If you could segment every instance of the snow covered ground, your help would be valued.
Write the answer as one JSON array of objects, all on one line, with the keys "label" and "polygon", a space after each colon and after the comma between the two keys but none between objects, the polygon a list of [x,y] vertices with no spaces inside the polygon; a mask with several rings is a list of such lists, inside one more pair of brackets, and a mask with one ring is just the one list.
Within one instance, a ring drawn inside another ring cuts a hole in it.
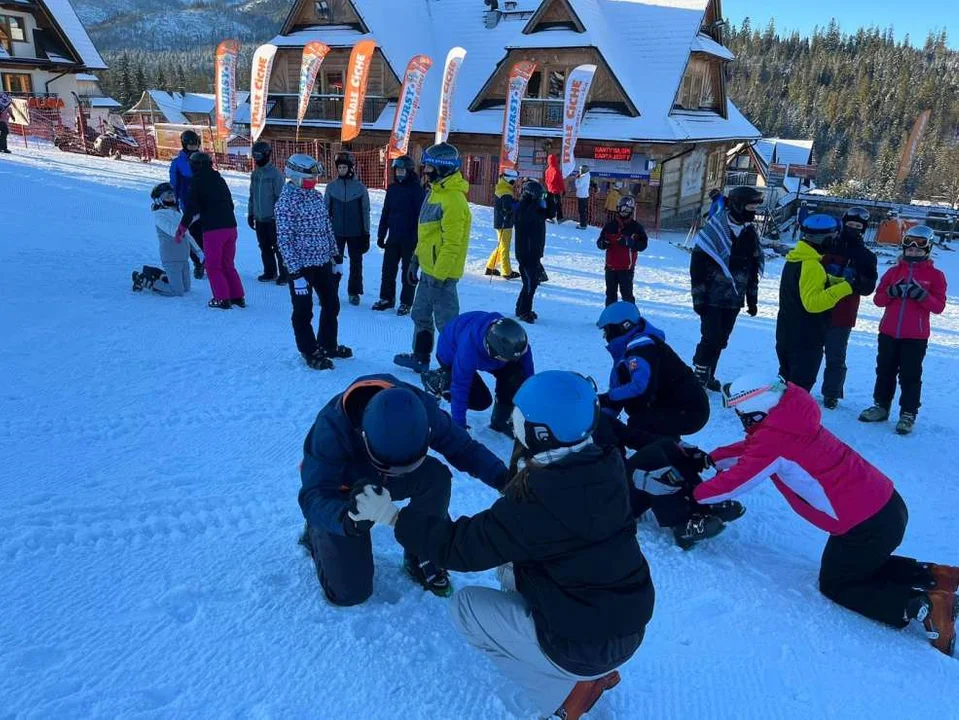
[{"label": "snow covered ground", "polygon": [[[401,552],[388,531],[375,530],[375,595],[362,607],[336,610],[325,602],[309,562],[294,543],[303,523],[296,501],[301,443],[319,407],[357,375],[392,369],[391,356],[411,343],[410,320],[369,311],[379,286],[380,251],[368,254],[364,303],[341,310],[341,339],[358,354],[327,374],[309,370],[294,350],[287,290],[256,283],[260,260],[252,232],[242,226],[237,264],[247,289],[248,310],[209,311],[206,282],[181,301],[130,292],[130,270],[156,261],[156,242],[148,211],[148,188],[165,177],[166,167],[19,149],[0,163],[3,240],[0,244],[0,591],[0,716],[12,718],[533,718],[532,704],[458,637],[446,618],[447,603],[414,587],[401,573]],[[590,718],[905,718],[929,715],[958,718],[959,661],[937,654],[915,628],[892,631],[828,603],[816,590],[818,562],[825,537],[794,515],[770,483],[744,498],[749,513],[720,537],[685,554],[653,522],[641,522],[638,533],[657,587],[657,609],[641,649],[623,671],[624,681],[595,708]],[[925,371],[924,405],[913,437],[897,438],[889,425],[861,426],[855,416],[872,398],[878,310],[868,301],[851,344],[847,400],[825,418],[828,426],[894,478],[911,511],[903,553],[959,565],[955,460],[959,423],[952,387],[959,350],[959,301],[953,293],[945,315],[936,319]],[[569,368],[593,374],[604,385],[610,363],[594,323],[602,307],[602,254],[594,248],[595,232],[549,227],[546,267],[551,277],[535,299],[541,321],[529,330],[539,368]],[[637,269],[637,302],[683,357],[691,357],[699,326],[688,304],[688,255],[665,240],[653,241]],[[721,378],[776,365],[773,344],[780,261],[771,261],[762,284],[759,318],[741,318],[720,367]],[[493,240],[490,210],[476,207],[467,277],[461,284],[461,307],[511,312],[519,285],[481,277]],[[473,478],[455,479],[452,515],[479,512],[495,494]],[[697,441],[708,448],[740,437],[739,422],[714,400],[714,417]],[[504,456],[509,446],[476,418],[477,436]],[[246,178],[229,175],[241,220],[246,214]],[[936,260],[959,288],[959,258],[944,252]],[[493,573],[454,576],[455,584],[494,584]]]}]

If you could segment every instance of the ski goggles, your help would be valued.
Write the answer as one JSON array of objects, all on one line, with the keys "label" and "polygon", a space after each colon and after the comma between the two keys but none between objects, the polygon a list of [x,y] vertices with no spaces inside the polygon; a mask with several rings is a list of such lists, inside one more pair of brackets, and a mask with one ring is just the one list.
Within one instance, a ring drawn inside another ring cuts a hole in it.
[{"label": "ski goggles", "polygon": [[926,250],[930,248],[932,243],[929,238],[917,236],[908,236],[903,238],[901,243],[901,247],[906,248],[910,248],[912,247]]},{"label": "ski goggles", "polygon": [[388,477],[395,477],[404,475],[412,472],[419,468],[426,460],[428,449],[417,459],[412,462],[401,465],[386,463],[378,459],[373,453],[369,445],[366,434],[362,434],[368,457],[372,466],[381,474]]}]

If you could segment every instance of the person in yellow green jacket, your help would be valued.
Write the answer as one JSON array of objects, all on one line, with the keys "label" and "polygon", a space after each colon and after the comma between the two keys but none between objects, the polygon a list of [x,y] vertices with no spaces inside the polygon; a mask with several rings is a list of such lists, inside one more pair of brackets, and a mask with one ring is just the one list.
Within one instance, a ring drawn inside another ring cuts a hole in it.
[{"label": "person in yellow green jacket", "polygon": [[776,334],[776,350],[780,365],[780,376],[810,392],[815,383],[823,357],[826,332],[830,324],[832,308],[842,299],[852,294],[860,279],[853,274],[846,278],[829,276],[821,263],[822,256],[834,247],[840,233],[840,226],[836,219],[824,214],[815,214],[807,217],[801,226],[802,238],[786,257],[786,263],[781,276],[779,309]]},{"label": "person in yellow green jacket", "polygon": [[441,143],[427,148],[422,158],[422,173],[430,180],[431,190],[420,212],[416,252],[410,264],[409,281],[417,287],[410,315],[414,323],[413,351],[395,356],[394,363],[420,373],[428,371],[434,343],[434,333],[459,314],[457,283],[463,274],[468,248],[472,218],[467,198],[469,184],[460,172],[461,162],[458,150],[448,143]]},{"label": "person in yellow green jacket", "polygon": [[617,181],[608,187],[605,205],[605,209],[607,214],[607,221],[615,220],[618,210],[618,205],[620,200],[623,196],[623,185],[621,181]]},{"label": "person in yellow green jacket", "polygon": [[509,280],[520,278],[520,274],[512,269],[510,258],[510,254],[514,223],[514,211],[516,203],[513,193],[513,188],[519,177],[518,171],[511,169],[506,169],[501,174],[494,190],[495,199],[493,214],[493,224],[496,231],[498,244],[489,257],[485,274],[489,276],[501,276]]}]

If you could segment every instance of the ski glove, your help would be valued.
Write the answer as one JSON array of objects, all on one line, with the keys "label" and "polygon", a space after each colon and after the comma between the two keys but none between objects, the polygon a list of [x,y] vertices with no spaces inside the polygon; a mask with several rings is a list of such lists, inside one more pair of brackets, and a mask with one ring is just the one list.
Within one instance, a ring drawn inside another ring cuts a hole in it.
[{"label": "ski glove", "polygon": [[407,283],[412,286],[416,286],[419,282],[419,262],[417,256],[414,255],[411,260],[406,277]]},{"label": "ski glove", "polygon": [[609,240],[604,236],[600,236],[600,237],[597,241],[597,248],[601,250],[607,250],[610,246]]},{"label": "ski glove", "polygon": [[310,290],[309,285],[305,278],[301,277],[298,277],[293,280],[294,293],[299,296],[304,296],[309,294]]},{"label": "ski glove", "polygon": [[335,256],[332,262],[332,271],[334,276],[341,277],[343,274],[343,258],[340,256]]},{"label": "ski glove", "polygon": [[636,470],[633,474],[632,480],[637,489],[650,495],[657,496],[670,495],[678,492],[684,488],[685,480],[673,467],[666,467],[651,471]]},{"label": "ski glove", "polygon": [[256,227],[255,218],[253,214],[249,214],[247,218],[247,221],[250,228],[251,229],[255,231]]},{"label": "ski glove", "polygon": [[917,283],[915,282],[909,285],[904,294],[909,298],[920,302],[926,299],[929,293]]},{"label": "ski glove", "polygon": [[898,284],[894,284],[889,286],[886,291],[890,298],[900,298],[904,296],[907,285],[904,283],[900,283]]},{"label": "ski glove", "polygon": [[854,285],[858,279],[858,274],[854,267],[846,267],[842,272],[842,276],[850,285]]},{"label": "ski glove", "polygon": [[386,249],[386,238],[384,237],[378,237],[377,242],[377,246],[381,249]]},{"label": "ski glove", "polygon": [[363,488],[362,492],[356,495],[353,500],[354,509],[347,514],[355,522],[371,521],[375,524],[391,526],[395,524],[399,510],[393,503],[389,492],[385,488],[368,485]]},{"label": "ski glove", "polygon": [[758,311],[757,301],[751,299],[747,301],[747,312],[749,316],[754,317],[757,315]]},{"label": "ski glove", "polygon": [[825,269],[828,275],[835,277],[842,277],[844,273],[841,265],[834,263],[826,265]]},{"label": "ski glove", "polygon": [[686,458],[689,463],[689,469],[698,474],[702,473],[709,468],[715,467],[714,461],[708,453],[697,447],[688,443],[680,442],[675,445],[681,454]]}]

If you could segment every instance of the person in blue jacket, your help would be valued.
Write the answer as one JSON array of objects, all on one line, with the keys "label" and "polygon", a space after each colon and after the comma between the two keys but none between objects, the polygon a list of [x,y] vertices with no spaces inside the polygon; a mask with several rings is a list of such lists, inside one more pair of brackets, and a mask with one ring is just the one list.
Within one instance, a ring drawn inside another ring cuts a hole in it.
[{"label": "person in blue jacket", "polygon": [[[169,170],[170,183],[173,188],[180,211],[184,213],[191,189],[193,174],[189,160],[192,154],[200,151],[201,145],[201,140],[198,134],[191,130],[186,130],[180,136],[182,149],[172,160]],[[190,234],[199,248],[203,249],[203,233],[201,221],[197,219],[189,227]],[[191,249],[190,258],[194,265],[194,277],[201,280],[204,276],[204,269],[203,258],[196,252]]]},{"label": "person in blue jacket", "polygon": [[[474,311],[461,314],[448,323],[440,333],[436,354],[440,369],[423,373],[422,378],[425,389],[437,397],[444,397],[450,401],[452,418],[457,425],[466,428],[466,410],[483,411],[493,405],[490,428],[512,437],[511,419],[514,395],[525,380],[534,374],[533,358],[525,330],[515,321],[494,312]],[[495,405],[489,390],[479,375],[480,371],[491,373],[496,378]]]},{"label": "person in blue jacket", "polygon": [[709,197],[711,201],[707,214],[705,215],[705,219],[711,218],[718,213],[726,209],[726,198],[718,188],[713,188],[709,193]]},{"label": "person in blue jacket", "polygon": [[[331,603],[342,606],[361,604],[372,595],[374,567],[370,531],[372,523],[356,523],[348,516],[356,493],[369,483],[387,488],[394,499],[410,499],[409,506],[428,516],[447,517],[451,491],[451,472],[443,462],[427,454],[431,449],[446,459],[454,468],[472,475],[497,490],[502,490],[509,476],[505,464],[454,422],[434,398],[386,373],[359,377],[342,392],[332,397],[318,415],[305,440],[298,501],[307,524],[299,542],[312,554],[322,589]],[[413,579],[437,595],[448,596],[452,590],[447,571],[406,552],[403,565]]]}]

